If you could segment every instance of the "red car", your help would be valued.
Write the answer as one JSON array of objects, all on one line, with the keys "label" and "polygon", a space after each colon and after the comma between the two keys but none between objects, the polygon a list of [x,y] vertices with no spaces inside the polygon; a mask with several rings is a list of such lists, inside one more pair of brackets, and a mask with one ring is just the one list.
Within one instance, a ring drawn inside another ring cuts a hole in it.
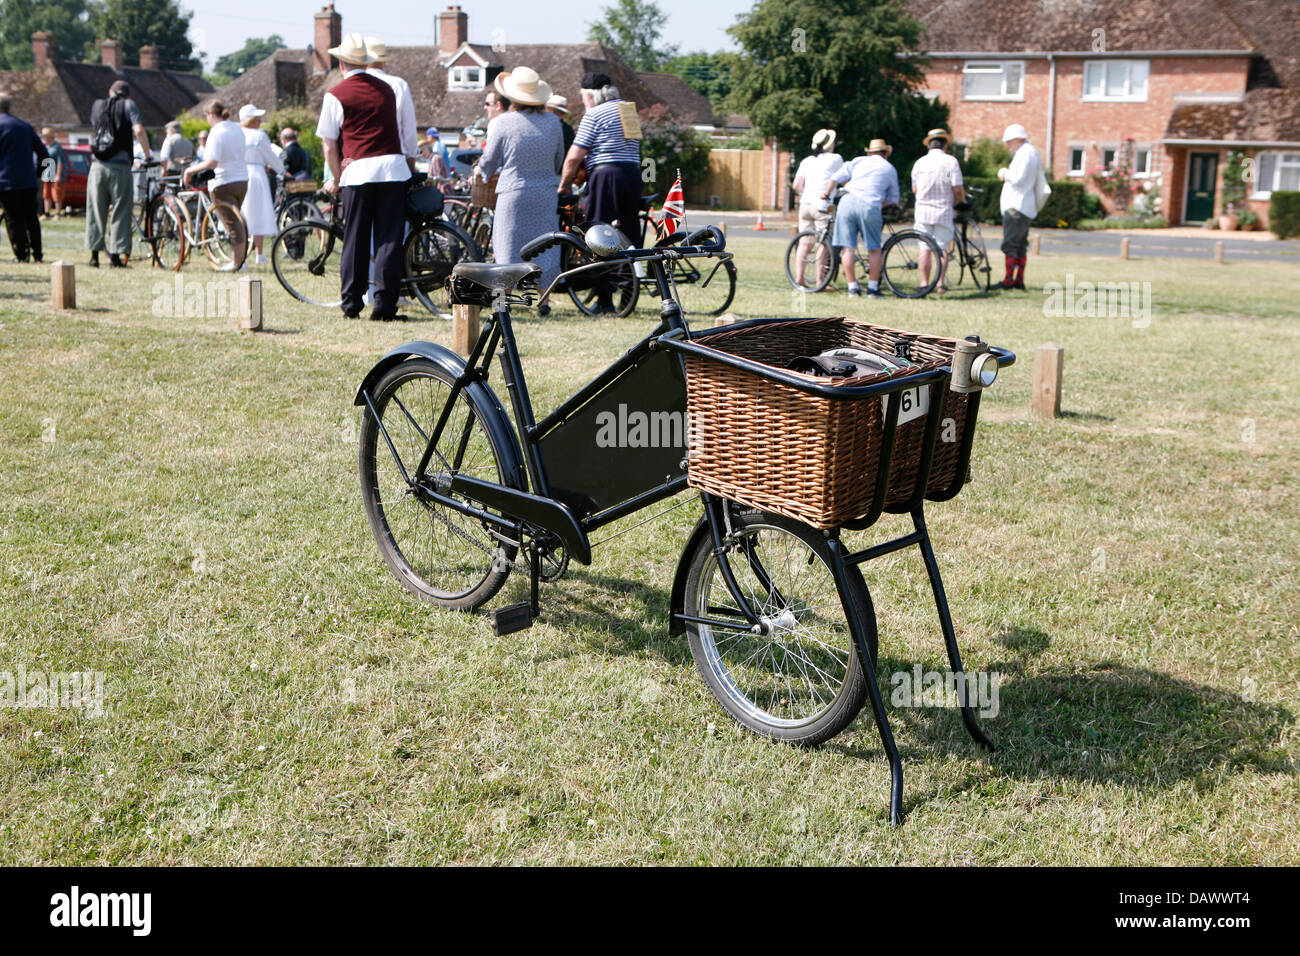
[{"label": "red car", "polygon": [[64,204],[66,208],[85,209],[87,181],[92,157],[90,147],[83,145],[62,145],[67,158],[68,168],[64,194]]}]

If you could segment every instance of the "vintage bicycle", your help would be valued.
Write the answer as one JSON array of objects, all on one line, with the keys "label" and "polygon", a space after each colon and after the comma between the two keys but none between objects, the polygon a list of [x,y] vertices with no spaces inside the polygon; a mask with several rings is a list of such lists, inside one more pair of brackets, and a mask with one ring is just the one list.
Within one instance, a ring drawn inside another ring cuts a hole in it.
[{"label": "vintage bicycle", "polygon": [[[968,200],[955,204],[955,223],[958,229],[949,247],[945,273],[945,282],[949,289],[960,285],[966,275],[970,276],[976,291],[989,292],[993,284],[991,277],[992,269],[978,220],[972,212],[972,203]],[[978,196],[983,194],[983,189],[967,186],[966,191],[969,195]]]},{"label": "vintage bicycle", "polygon": [[[215,271],[239,271],[247,255],[250,244],[247,227],[240,210],[230,203],[211,199],[205,184],[213,178],[212,170],[194,177],[190,188],[185,188],[180,174],[161,176],[158,181],[161,190],[148,200],[145,218],[150,237],[153,241],[155,261],[165,268],[180,270],[194,249],[199,249]],[[227,220],[238,223],[243,235],[243,255],[236,256],[235,243],[226,224]]]},{"label": "vintage bicycle", "polygon": [[[591,272],[613,263],[643,263],[656,288],[661,310],[656,327],[612,365],[540,419],[535,415],[510,308],[541,296],[534,264],[457,264],[449,282],[452,301],[491,310],[467,357],[430,342],[411,341],[382,356],[361,381],[354,400],[362,410],[358,459],[363,508],[382,558],[402,586],[422,600],[461,612],[484,608],[516,571],[529,576],[528,599],[490,611],[493,632],[502,636],[529,627],[541,612],[541,585],[561,581],[573,561],[589,564],[596,531],[693,488],[704,512],[684,545],[669,594],[669,631],[686,637],[703,682],[722,708],[742,726],[770,738],[811,747],[840,733],[868,700],[891,767],[890,820],[902,820],[902,768],[877,680],[877,634],[874,610],[860,565],[914,544],[926,563],[952,671],[964,674],[951,617],[924,518],[924,502],[952,499],[966,482],[981,392],[1015,356],[976,339],[944,339],[842,319],[757,319],[693,334],[673,293],[670,269],[677,259],[710,260],[725,255],[725,237],[710,226],[675,244],[631,250],[612,227],[597,224],[581,235],[566,231],[541,236],[524,246],[525,261],[556,245],[569,246]],[[792,370],[791,359],[842,347],[876,350],[894,369],[831,380]],[[892,540],[854,550],[845,533],[870,528],[883,513],[910,514],[914,529]],[[962,696],[962,720],[977,742],[992,747]],[[494,358],[510,402],[510,416],[490,383]],[[626,440],[600,440],[610,428],[627,430]]]},{"label": "vintage bicycle", "polygon": [[[881,277],[886,288],[896,296],[906,298],[920,298],[929,294],[938,284],[939,275],[940,249],[932,238],[914,229],[896,229],[903,211],[895,204],[883,208],[884,239],[881,250],[882,262]],[[833,244],[834,222],[842,192],[834,198],[834,204],[822,228],[798,232],[792,239],[786,250],[786,274],[793,288],[809,292],[821,292],[835,281],[840,268],[838,248]],[[869,272],[868,257],[860,246],[854,249],[857,270],[862,276]],[[927,276],[920,269],[923,252],[930,253],[935,264]],[[797,267],[801,244],[805,243],[803,285],[799,284]]]}]

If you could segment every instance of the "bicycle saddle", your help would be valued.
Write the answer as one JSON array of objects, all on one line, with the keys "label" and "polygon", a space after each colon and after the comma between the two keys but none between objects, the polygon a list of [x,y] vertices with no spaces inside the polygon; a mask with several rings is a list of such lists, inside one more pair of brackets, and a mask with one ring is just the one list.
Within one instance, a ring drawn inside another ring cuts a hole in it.
[{"label": "bicycle saddle", "polygon": [[522,280],[541,274],[542,269],[531,263],[500,264],[496,263],[460,263],[453,268],[452,275],[469,281],[493,293],[506,293],[515,288]]}]

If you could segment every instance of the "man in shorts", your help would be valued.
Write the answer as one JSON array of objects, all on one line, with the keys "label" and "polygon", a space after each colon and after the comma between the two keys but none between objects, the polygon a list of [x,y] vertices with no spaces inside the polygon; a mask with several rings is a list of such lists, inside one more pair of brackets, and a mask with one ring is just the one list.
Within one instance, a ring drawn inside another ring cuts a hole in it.
[{"label": "man in shorts", "polygon": [[887,158],[893,150],[883,139],[871,139],[865,154],[850,161],[831,176],[822,194],[825,201],[837,186],[844,185],[846,194],[840,202],[834,227],[833,244],[841,249],[841,264],[848,283],[848,295],[854,298],[863,294],[855,278],[856,248],[860,237],[868,252],[869,281],[866,296],[880,298],[879,281],[882,267],[881,240],[883,224],[882,207],[887,204],[897,204],[900,195],[897,171]]},{"label": "man in shorts", "polygon": [[[802,160],[797,170],[793,186],[794,192],[799,195],[798,226],[800,233],[811,232],[821,234],[831,214],[829,202],[821,197],[829,177],[843,165],[842,157],[834,151],[836,132],[831,129],[821,129],[813,137],[811,154]],[[804,235],[800,240],[797,253],[795,282],[804,287],[805,264],[809,248],[815,240],[812,235]],[[830,264],[820,260],[829,258],[819,245],[816,268],[820,276]]]},{"label": "man in shorts", "polygon": [[[945,152],[950,138],[945,129],[932,129],[922,142],[927,148],[926,155],[917,160],[911,172],[911,180],[915,201],[915,229],[934,239],[942,253],[939,269],[937,291],[946,291],[943,277],[946,273],[948,250],[954,236],[954,204],[964,202],[964,185],[958,160]],[[918,256],[921,284],[929,284],[932,266],[930,249],[923,247]]]}]

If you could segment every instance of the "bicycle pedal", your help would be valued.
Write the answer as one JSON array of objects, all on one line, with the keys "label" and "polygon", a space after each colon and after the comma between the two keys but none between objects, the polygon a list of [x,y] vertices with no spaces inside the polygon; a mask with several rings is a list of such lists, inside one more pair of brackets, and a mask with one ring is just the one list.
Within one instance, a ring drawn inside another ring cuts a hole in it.
[{"label": "bicycle pedal", "polygon": [[491,626],[495,635],[502,636],[526,629],[532,626],[534,619],[530,602],[526,601],[508,605],[490,612]]}]

